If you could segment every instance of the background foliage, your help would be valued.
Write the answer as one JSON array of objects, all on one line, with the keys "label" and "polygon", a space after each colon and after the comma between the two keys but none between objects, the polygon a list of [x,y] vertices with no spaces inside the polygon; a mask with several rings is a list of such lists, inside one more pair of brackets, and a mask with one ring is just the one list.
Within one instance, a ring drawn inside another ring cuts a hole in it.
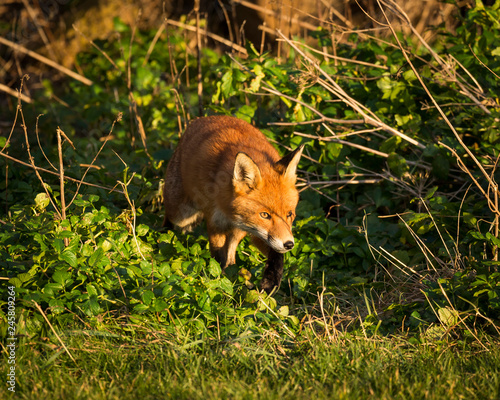
[{"label": "background foliage", "polygon": [[[245,58],[203,47],[199,61],[180,30],[170,28],[154,43],[155,31],[138,31],[115,19],[116,38],[95,43],[99,49],[79,54],[78,64],[92,86],[69,80],[55,86],[47,78],[32,104],[10,109],[13,136],[0,137],[1,152],[16,159],[1,157],[0,182],[0,269],[2,278],[15,287],[20,300],[17,311],[19,332],[29,338],[53,336],[45,318],[59,331],[80,336],[84,332],[127,332],[140,338],[154,330],[169,338],[206,338],[227,340],[250,335],[261,338],[273,331],[290,341],[306,334],[331,339],[353,331],[366,335],[404,333],[417,342],[450,339],[481,341],[481,331],[497,335],[500,312],[500,274],[498,270],[498,202],[497,179],[499,105],[497,96],[500,68],[500,4],[485,8],[480,2],[463,17],[454,33],[442,30],[431,49],[415,36],[398,35],[384,40],[357,31],[341,42],[332,42],[331,32],[319,27],[311,40],[284,41],[281,57],[259,51],[248,41]],[[255,291],[265,260],[246,240],[237,250],[237,265],[224,272],[210,256],[204,227],[191,234],[161,230],[161,186],[166,164],[188,120],[198,115],[198,65],[201,69],[203,113],[234,115],[258,125],[282,153],[303,143],[307,146],[299,166],[301,197],[295,226],[296,246],[286,257],[285,279],[279,292],[271,299]],[[28,143],[36,166],[50,169],[49,161],[58,166],[56,127],[72,140],[63,142],[64,174],[97,186],[65,182],[63,203],[58,177],[42,173],[43,185],[30,168],[19,165],[15,159],[30,163],[26,153]],[[6,296],[0,296],[0,318],[6,320]],[[6,324],[1,324],[0,335],[6,337]]]}]

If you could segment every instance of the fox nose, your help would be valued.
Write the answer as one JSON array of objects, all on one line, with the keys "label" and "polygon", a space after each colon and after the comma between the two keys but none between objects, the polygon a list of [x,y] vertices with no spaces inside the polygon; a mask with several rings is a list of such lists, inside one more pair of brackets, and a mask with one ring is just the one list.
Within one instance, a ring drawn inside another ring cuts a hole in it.
[{"label": "fox nose", "polygon": [[284,246],[286,250],[291,250],[294,246],[294,242],[292,241],[288,241],[284,243]]}]

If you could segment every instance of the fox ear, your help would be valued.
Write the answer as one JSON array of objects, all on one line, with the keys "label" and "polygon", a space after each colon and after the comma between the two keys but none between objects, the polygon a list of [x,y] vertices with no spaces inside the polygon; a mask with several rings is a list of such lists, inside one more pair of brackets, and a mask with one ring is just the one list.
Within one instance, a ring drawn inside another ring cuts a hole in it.
[{"label": "fox ear", "polygon": [[303,151],[304,145],[302,145],[296,149],[292,152],[285,156],[277,162],[275,163],[274,167],[277,171],[285,176],[285,179],[289,179],[295,182],[296,178],[296,169]]},{"label": "fox ear", "polygon": [[261,180],[261,175],[260,170],[256,163],[246,154],[242,152],[239,152],[236,157],[233,176],[233,186],[237,189],[241,190],[246,191],[254,189],[258,187]]}]

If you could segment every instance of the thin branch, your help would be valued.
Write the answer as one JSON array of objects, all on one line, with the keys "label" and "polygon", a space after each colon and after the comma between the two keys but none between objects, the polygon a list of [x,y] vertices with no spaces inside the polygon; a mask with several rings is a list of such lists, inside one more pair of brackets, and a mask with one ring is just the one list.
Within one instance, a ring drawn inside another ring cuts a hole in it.
[{"label": "thin branch", "polygon": [[62,220],[66,220],[66,204],[65,199],[64,176],[64,168],[62,150],[62,143],[61,134],[62,130],[58,127],[56,132],[57,134],[58,156],[59,156],[59,168],[60,190],[61,213]]},{"label": "thin branch", "polygon": [[484,63],[482,62],[473,50],[470,44],[469,43],[469,48],[474,56],[484,68],[485,68],[491,73],[498,79],[500,79],[500,76],[498,75],[493,71]]},{"label": "thin branch", "polygon": [[[0,156],[1,156],[24,166],[32,168],[33,170],[57,176],[59,176],[58,172],[51,171],[41,167],[28,163],[22,161],[0,151]],[[110,192],[114,192],[118,193],[123,194],[123,192],[119,190],[112,188],[100,185],[90,183],[77,179],[67,176],[63,176],[66,180],[80,184],[105,190]]]},{"label": "thin branch", "polygon": [[201,43],[200,20],[200,0],[195,0],[195,4],[194,11],[196,15],[196,46],[197,64],[198,98],[198,115],[201,116],[203,115],[203,83],[202,76],[201,53]]},{"label": "thin branch", "polygon": [[160,36],[163,32],[165,29],[166,25],[166,21],[163,21],[156,33],[147,51],[146,55],[142,64],[143,68],[146,65],[153,50]]},{"label": "thin branch", "polygon": [[121,121],[122,117],[122,113],[120,112],[114,121],[108,134],[100,148],[92,161],[89,165],[85,165],[87,166],[87,168],[82,177],[80,182],[78,184],[77,188],[73,197],[69,203],[68,208],[73,202],[77,196],[79,192],[80,188],[82,184],[85,184],[84,180],[86,176],[90,169],[90,168],[94,167],[94,163],[101,152],[107,143],[111,138],[111,135],[113,131],[116,122],[117,122]]},{"label": "thin branch", "polygon": [[8,40],[0,36],[0,43],[11,48],[15,51],[25,54],[60,71],[61,72],[89,86],[93,84],[91,80],[79,74],[74,72],[67,68],[61,65],[22,46]]},{"label": "thin branch", "polygon": [[362,119],[354,120],[346,120],[331,118],[325,116],[319,111],[310,105],[302,101],[290,96],[286,95],[279,91],[270,87],[261,87],[265,91],[275,95],[292,101],[308,109],[316,114],[321,117],[319,121],[324,122],[328,122],[336,124],[358,124],[366,122]]},{"label": "thin branch", "polygon": [[[35,169],[35,173],[41,184],[43,189],[45,192],[49,200],[60,219],[62,218],[61,214],[53,199],[48,190],[47,186],[44,182],[41,176],[36,168],[34,158],[31,153],[27,129],[25,120],[21,105],[20,98],[18,104],[20,116],[21,116],[22,126],[25,138],[26,148],[31,166]],[[22,89],[22,83],[21,86],[20,92]],[[57,172],[56,175],[60,175]]]},{"label": "thin branch", "polygon": [[385,181],[385,179],[367,179],[359,180],[352,178],[354,179],[347,180],[325,181],[308,181],[297,183],[296,186],[298,187],[314,185],[323,185],[327,186],[336,185],[349,185],[372,184],[376,184]]},{"label": "thin branch", "polygon": [[129,50],[127,64],[127,86],[129,93],[129,104],[130,114],[134,117],[137,129],[143,146],[146,154],[150,157],[147,147],[147,140],[145,131],[141,116],[139,114],[137,103],[134,96],[132,88],[131,64],[132,54],[132,46],[134,41],[138,23],[142,15],[142,11],[140,9],[133,27],[131,36],[129,44]]},{"label": "thin branch", "polygon": [[109,55],[98,46],[95,43],[95,42],[88,37],[82,32],[79,29],[74,23],[72,26],[75,31],[79,34],[92,46],[97,50],[112,64],[115,69],[119,70],[119,68]]},{"label": "thin branch", "polygon": [[[433,103],[436,107],[441,116],[453,133],[456,139],[462,147],[472,159],[486,179],[489,183],[493,187],[497,189],[497,185],[490,177],[487,173],[482,165],[469,148],[465,144],[460,136],[454,127],[451,123],[448,118],[432,95],[426,85],[408,56],[404,51],[403,54],[407,62],[410,66],[422,87]],[[388,22],[393,36],[401,49],[404,49],[393,27],[390,23],[384,9],[380,3],[380,0],[377,0],[380,8],[385,18]],[[491,199],[488,199],[489,203],[491,203]],[[408,19],[408,23],[411,24]]]},{"label": "thin branch", "polygon": [[45,114],[41,114],[37,116],[36,123],[36,127],[35,131],[37,139],[38,145],[45,159],[53,169],[57,171],[57,169],[51,162],[46,155],[40,142],[38,125],[39,119],[40,117],[44,115]]},{"label": "thin branch", "polygon": [[32,103],[32,99],[28,96],[18,92],[18,91],[12,89],[5,85],[1,83],[0,84],[0,91],[6,92],[8,94],[15,97],[19,97],[20,96],[22,101],[26,103]]},{"label": "thin branch", "polygon": [[450,69],[446,62],[441,57],[422,37],[412,24],[410,19],[401,7],[395,2],[391,0],[386,1],[382,0],[376,0],[388,24],[388,26],[401,50],[403,50],[403,54],[416,74],[420,81],[421,79],[416,72],[413,66],[410,62],[407,54],[403,49],[398,37],[397,37],[393,26],[390,22],[381,3],[385,5],[395,13],[399,18],[405,22],[420,42],[440,65],[448,77],[458,85],[465,95],[478,105],[482,110],[488,114],[492,113],[464,86],[467,85],[471,87],[457,72],[457,76],[462,80],[457,79],[449,74]]},{"label": "thin branch", "polygon": [[32,302],[43,317],[58,340],[66,352],[74,363],[77,364],[76,360],[74,358],[60,337],[50,322],[40,306],[35,300],[32,300]]},{"label": "thin branch", "polygon": [[385,70],[389,70],[389,67],[382,65],[367,62],[354,59],[346,58],[333,55],[316,49],[303,43],[296,41],[291,41],[294,43],[299,44],[311,51],[322,56],[338,61],[372,67]]},{"label": "thin branch", "polygon": [[57,58],[55,53],[49,40],[45,32],[38,22],[38,20],[35,12],[29,3],[28,0],[22,0],[23,4],[27,10],[29,15],[36,27],[38,32],[49,52],[51,57],[55,60]]},{"label": "thin branch", "polygon": [[[247,52],[245,47],[241,46],[230,41],[220,36],[207,31],[208,30],[200,29],[200,33],[209,37],[214,40],[223,44],[247,56]],[[189,31],[196,32],[196,27],[191,26],[180,22],[169,19],[164,20],[170,25],[176,26]]]},{"label": "thin branch", "polygon": [[[279,31],[277,31],[280,37],[290,45],[303,59],[308,61],[325,79],[321,79],[320,76],[316,77],[318,83],[360,114],[364,119],[364,123],[380,128],[385,131],[400,137],[406,141],[424,150],[424,145],[384,123],[378,118],[378,116],[366,107],[358,102],[347,94],[330,75],[326,73],[314,59],[308,55],[292,41],[287,38]],[[297,101],[295,98],[293,101]]]}]

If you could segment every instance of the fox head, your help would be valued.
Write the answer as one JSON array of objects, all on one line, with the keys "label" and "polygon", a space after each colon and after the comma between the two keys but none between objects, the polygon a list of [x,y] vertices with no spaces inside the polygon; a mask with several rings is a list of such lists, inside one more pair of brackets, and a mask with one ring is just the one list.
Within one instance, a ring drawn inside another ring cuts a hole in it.
[{"label": "fox head", "polygon": [[291,229],[299,196],[295,187],[297,166],[303,150],[303,145],[273,164],[262,163],[260,168],[248,155],[242,152],[238,153],[236,157],[232,181],[234,196],[232,204],[232,212],[236,226],[260,239],[276,252],[284,253],[294,248],[294,240]]}]

